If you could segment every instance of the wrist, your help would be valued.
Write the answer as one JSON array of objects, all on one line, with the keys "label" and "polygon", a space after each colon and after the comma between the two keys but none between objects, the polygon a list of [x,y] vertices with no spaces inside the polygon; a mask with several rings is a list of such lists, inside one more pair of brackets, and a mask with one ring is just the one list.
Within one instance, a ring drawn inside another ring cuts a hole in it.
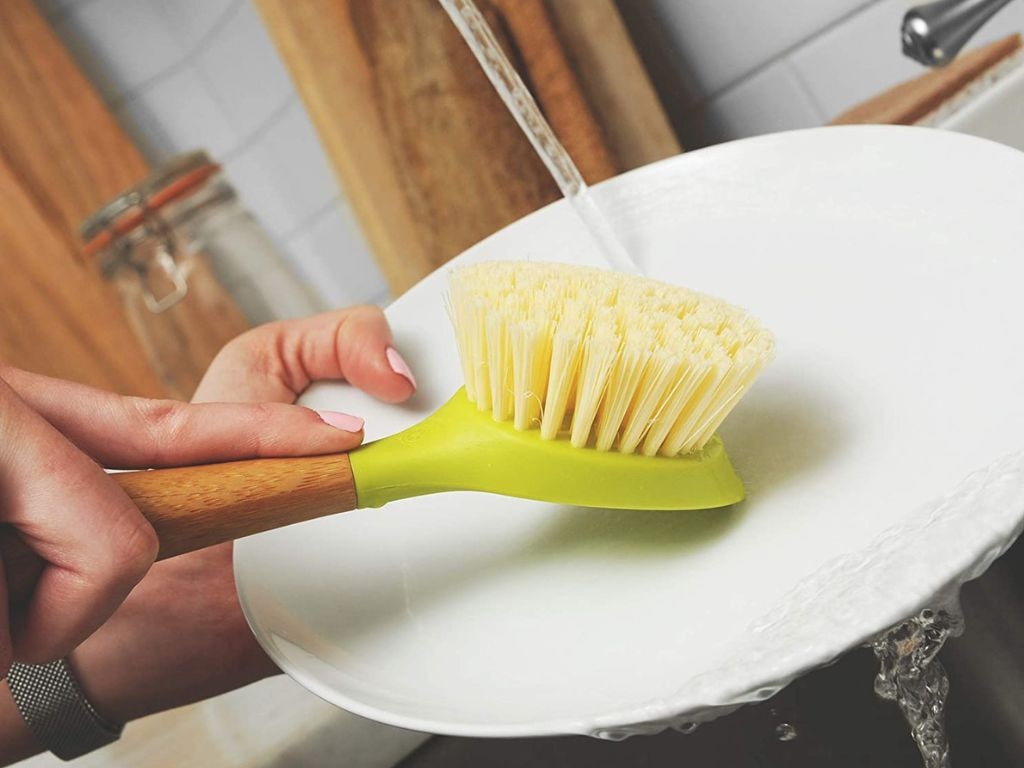
[{"label": "wrist", "polygon": [[81,689],[100,715],[114,722],[122,723],[218,695],[279,672],[250,636],[224,639],[221,647],[229,649],[222,658],[195,655],[181,643],[181,653],[136,648],[133,639],[101,630],[72,652],[68,660]]},{"label": "wrist", "polygon": [[96,644],[87,641],[72,652],[67,659],[77,682],[83,693],[100,716],[111,722],[123,724],[149,713],[141,705],[138,695],[139,686],[135,685],[128,679],[131,663],[118,664]]},{"label": "wrist", "polygon": [[0,766],[10,765],[42,752],[43,748],[38,742],[21,715],[15,704],[5,679],[0,684]]}]

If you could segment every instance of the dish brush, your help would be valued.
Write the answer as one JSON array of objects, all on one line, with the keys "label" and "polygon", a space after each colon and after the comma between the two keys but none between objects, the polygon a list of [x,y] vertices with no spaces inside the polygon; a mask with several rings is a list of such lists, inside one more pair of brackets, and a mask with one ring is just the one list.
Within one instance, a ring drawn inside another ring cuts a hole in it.
[{"label": "dish brush", "polygon": [[753,317],[722,300],[643,277],[574,265],[526,262],[486,262],[452,269],[447,304],[455,333],[466,385],[436,412],[407,430],[340,455],[263,459],[118,474],[114,476],[155,527],[163,558],[318,516],[444,491],[471,490],[579,506],[656,510],[702,509],[725,506],[743,499],[744,490],[715,431],[774,355],[774,339]]}]

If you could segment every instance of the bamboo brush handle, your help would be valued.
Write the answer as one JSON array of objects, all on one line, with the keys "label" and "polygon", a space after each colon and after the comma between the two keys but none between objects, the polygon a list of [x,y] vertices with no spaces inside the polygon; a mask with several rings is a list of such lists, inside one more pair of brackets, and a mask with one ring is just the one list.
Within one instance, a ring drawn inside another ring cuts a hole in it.
[{"label": "bamboo brush handle", "polygon": [[351,510],[358,505],[349,457],[346,453],[312,457],[260,459],[116,474],[111,475],[129,495],[156,530],[160,543],[159,560],[256,533],[333,513]]}]

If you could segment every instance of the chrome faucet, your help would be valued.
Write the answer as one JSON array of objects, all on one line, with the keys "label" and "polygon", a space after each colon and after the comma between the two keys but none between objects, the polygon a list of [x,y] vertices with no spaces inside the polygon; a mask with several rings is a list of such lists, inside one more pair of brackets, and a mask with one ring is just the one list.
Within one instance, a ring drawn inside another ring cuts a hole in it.
[{"label": "chrome faucet", "polygon": [[901,32],[903,53],[914,60],[931,67],[940,67],[951,62],[967,42],[989,19],[1010,2],[1010,0],[939,0],[934,2],[911,9],[904,15]]}]

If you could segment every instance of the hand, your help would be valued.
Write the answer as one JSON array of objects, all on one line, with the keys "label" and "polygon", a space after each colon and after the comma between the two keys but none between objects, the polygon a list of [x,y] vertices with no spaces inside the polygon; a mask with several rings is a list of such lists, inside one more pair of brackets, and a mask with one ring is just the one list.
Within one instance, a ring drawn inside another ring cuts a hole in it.
[{"label": "hand", "polygon": [[[0,372],[0,552],[5,569],[0,574],[0,676],[5,675],[13,657],[28,662],[44,663],[67,654],[107,619],[153,562],[157,549],[156,535],[134,504],[88,455],[120,452],[124,446],[104,445],[103,428],[116,420],[131,434],[138,434],[140,422],[147,420],[142,401],[117,398],[82,387],[74,400],[65,401],[63,383],[4,367]],[[151,448],[129,438],[143,454]],[[62,426],[74,435],[70,438],[61,432]]]},{"label": "hand", "polygon": [[[232,566],[232,546],[227,544],[157,563],[112,618],[73,653],[71,661],[86,691],[105,715],[119,722],[205,698],[242,686],[278,671],[257,644],[244,619],[235,590]],[[195,401],[230,401],[293,402],[314,380],[343,379],[387,402],[401,402],[415,391],[411,373],[391,347],[391,335],[382,313],[375,308],[362,307],[295,321],[270,324],[248,332],[226,346],[211,365],[196,393]],[[232,452],[221,444],[219,459],[261,455],[296,455],[321,452],[310,441],[309,424],[301,420],[276,422],[254,421],[247,434],[250,447]],[[338,431],[336,451],[356,447],[362,434]]]}]

